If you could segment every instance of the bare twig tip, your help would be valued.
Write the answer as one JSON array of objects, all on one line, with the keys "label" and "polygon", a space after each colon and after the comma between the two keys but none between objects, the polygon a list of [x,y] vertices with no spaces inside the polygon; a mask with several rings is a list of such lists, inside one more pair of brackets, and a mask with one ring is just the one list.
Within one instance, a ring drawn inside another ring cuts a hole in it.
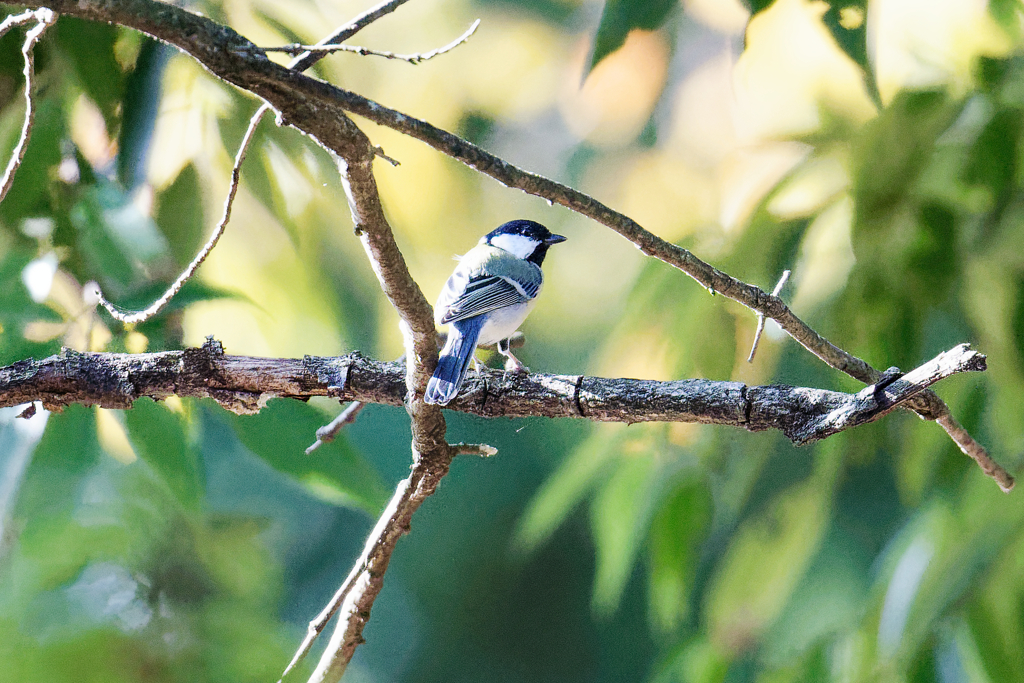
[{"label": "bare twig tip", "polygon": [[320,427],[316,432],[316,441],[304,451],[307,456],[315,451],[322,445],[333,441],[344,426],[354,423],[360,413],[366,404],[360,401],[354,401],[327,425]]},{"label": "bare twig tip", "polygon": [[390,163],[394,167],[400,166],[400,162],[386,154],[381,146],[374,146],[374,155]]},{"label": "bare twig tip", "polygon": [[476,455],[485,458],[496,456],[498,451],[495,447],[485,444],[473,444],[460,443],[451,445],[455,455]]},{"label": "bare twig tip", "polygon": [[346,52],[358,54],[364,56],[375,56],[388,59],[404,61],[412,65],[416,65],[451,51],[468,40],[475,32],[482,21],[478,18],[464,34],[449,44],[442,47],[426,53],[400,54],[388,51],[375,50],[360,46],[355,46],[332,43],[323,43],[315,45],[305,45],[294,43],[282,46],[259,48],[262,53],[271,52],[281,52],[291,55],[299,55],[305,53],[313,55],[321,55],[337,52]]}]

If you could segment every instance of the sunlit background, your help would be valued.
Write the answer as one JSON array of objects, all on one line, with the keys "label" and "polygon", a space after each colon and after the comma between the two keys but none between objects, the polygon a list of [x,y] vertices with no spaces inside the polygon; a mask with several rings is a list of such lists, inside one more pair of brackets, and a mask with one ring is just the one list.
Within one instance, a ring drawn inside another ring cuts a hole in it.
[{"label": "sunlit background", "polygon": [[[744,281],[770,290],[786,268],[793,274],[782,296],[822,334],[876,366],[910,368],[965,340],[990,357],[988,373],[944,381],[937,389],[961,422],[1010,470],[1020,466],[1024,440],[1024,10],[1018,0],[755,0],[647,0],[413,0],[354,37],[353,44],[404,54],[434,50],[483,20],[467,44],[421,65],[350,54],[331,55],[312,70],[315,75],[463,136],[520,167],[577,187]],[[1006,496],[933,425],[902,413],[797,450],[780,435],[692,425],[597,425],[571,420],[487,420],[449,413],[449,440],[493,443],[496,458],[459,460],[401,542],[346,680],[712,683],[815,681],[1024,681],[1024,509],[1017,493]],[[342,408],[335,401],[271,401],[259,416],[233,416],[207,401],[171,399],[119,411],[80,407],[18,420],[19,409],[0,409],[0,675],[14,681],[276,681],[312,619],[346,575],[383,503],[410,463],[408,420],[402,409],[369,406],[339,440],[305,457],[315,431]],[[360,352],[384,360],[403,353],[399,329],[356,237],[331,157],[303,135],[265,120],[251,149],[227,235],[164,315],[126,330],[84,296],[91,281],[126,308],[147,306],[192,258],[219,218],[234,153],[258,101],[214,79],[190,58],[128,30],[62,17],[38,47],[39,113],[24,165],[0,211],[0,364],[60,350],[141,352],[197,346],[212,334],[232,354],[292,357]],[[587,219],[500,185],[416,141],[357,118],[398,167],[378,159],[375,168],[387,213],[414,276],[432,301],[460,255],[499,223],[522,216],[569,237],[545,261],[546,288],[527,324],[521,359],[535,371],[663,379],[693,377],[857,390],[858,384],[819,362],[771,324],[752,365],[746,362],[757,318]],[[264,46],[314,42],[368,7],[369,0],[227,1],[184,3]],[[5,163],[22,123],[20,33],[0,39],[0,139]],[[619,31],[622,47],[601,43]]]}]

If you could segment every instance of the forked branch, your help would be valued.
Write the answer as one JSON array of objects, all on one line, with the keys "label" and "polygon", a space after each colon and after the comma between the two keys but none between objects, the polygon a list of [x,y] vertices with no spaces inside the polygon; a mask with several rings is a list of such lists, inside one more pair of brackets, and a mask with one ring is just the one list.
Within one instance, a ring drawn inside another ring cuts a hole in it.
[{"label": "forked branch", "polygon": [[328,54],[338,52],[348,52],[366,56],[376,56],[388,59],[403,61],[415,65],[419,64],[449,52],[468,40],[475,32],[481,23],[478,18],[464,34],[447,45],[425,53],[401,54],[358,46],[333,44],[308,46],[299,44],[295,44],[277,47],[267,47],[261,48],[264,53],[271,52],[283,52],[287,54],[300,54],[304,52]]}]

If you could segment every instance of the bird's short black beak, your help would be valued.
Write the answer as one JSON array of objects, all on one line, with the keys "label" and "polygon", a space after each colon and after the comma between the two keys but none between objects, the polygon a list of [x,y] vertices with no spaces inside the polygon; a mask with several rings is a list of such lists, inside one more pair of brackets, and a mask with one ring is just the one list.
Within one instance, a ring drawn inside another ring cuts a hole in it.
[{"label": "bird's short black beak", "polygon": [[549,246],[566,241],[566,237],[556,234],[552,234],[551,236],[544,240],[544,243]]}]

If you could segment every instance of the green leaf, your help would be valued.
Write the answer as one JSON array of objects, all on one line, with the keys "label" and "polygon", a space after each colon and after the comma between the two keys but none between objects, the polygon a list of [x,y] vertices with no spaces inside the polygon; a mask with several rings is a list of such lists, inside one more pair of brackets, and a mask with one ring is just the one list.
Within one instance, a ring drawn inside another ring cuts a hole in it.
[{"label": "green leaf", "polygon": [[64,318],[47,306],[33,301],[21,279],[25,268],[35,256],[26,249],[11,249],[0,262],[0,363],[5,364],[12,363],[30,357],[44,357],[55,353],[60,345],[59,337],[51,341],[41,342],[32,341],[25,338],[26,325],[36,321],[51,322],[61,322]]},{"label": "green leaf", "polygon": [[710,492],[703,481],[694,481],[680,486],[663,501],[656,513],[651,525],[649,543],[649,568],[648,591],[650,619],[656,627],[667,634],[679,627],[688,615],[690,597],[701,549],[701,544],[709,529],[713,507]]},{"label": "green leaf", "polygon": [[151,280],[151,269],[167,261],[168,249],[167,242],[152,219],[137,208],[127,193],[116,183],[102,180],[83,193],[81,199],[70,211],[69,218],[76,231],[76,246],[83,257],[89,274],[101,283],[107,295],[121,299],[137,288],[146,286]]},{"label": "green leaf", "polygon": [[937,202],[929,202],[920,207],[916,234],[907,251],[905,274],[910,276],[922,294],[918,299],[926,303],[930,299],[936,303],[944,300],[950,288],[959,275],[961,259],[956,243],[958,217],[950,207]]},{"label": "green leaf", "polygon": [[692,340],[692,351],[693,369],[697,376],[718,380],[727,380],[732,376],[736,355],[736,319],[724,306],[708,297],[702,297],[695,308],[704,309],[699,317],[694,318],[686,325],[687,329],[679,338]]},{"label": "green leaf", "polygon": [[613,475],[597,492],[591,504],[591,525],[595,543],[597,564],[594,589],[594,607],[600,614],[610,614],[618,606],[650,524],[663,482],[656,454],[643,447],[644,453],[631,453],[619,458]]},{"label": "green leaf", "polygon": [[1017,361],[1019,364],[1024,357],[1024,278],[1020,278],[1016,284],[1015,301],[1011,321],[1010,330],[1012,333],[1012,340],[1017,353]]},{"label": "green leaf", "polygon": [[769,8],[774,4],[775,0],[742,0],[744,5],[746,6],[751,13],[751,17]]},{"label": "green leaf", "polygon": [[49,416],[44,434],[36,448],[17,502],[17,516],[37,521],[45,517],[69,514],[73,508],[81,482],[91,468],[99,461],[102,451],[98,443],[95,414],[93,409],[78,405],[70,405],[62,413],[54,413]]},{"label": "green leaf", "polygon": [[349,445],[343,434],[330,443],[324,444],[310,455],[304,453],[305,448],[315,441],[315,431],[326,422],[322,413],[305,403],[294,399],[273,399],[256,415],[230,416],[229,420],[241,442],[254,453],[276,469],[293,477],[315,496],[336,505],[355,507],[376,515],[386,502],[388,493],[375,469]]},{"label": "green leaf", "polygon": [[818,447],[817,471],[804,481],[777,496],[766,514],[747,519],[733,536],[706,595],[706,611],[712,633],[735,642],[756,642],[781,613],[817,551],[828,527],[829,509],[840,462],[836,449],[841,439],[833,438]]},{"label": "green leaf", "polygon": [[183,506],[191,510],[197,510],[203,497],[204,479],[200,464],[200,456],[187,437],[183,417],[148,398],[136,400],[131,409],[123,412],[125,422],[130,439],[137,454],[160,476]]},{"label": "green leaf", "polygon": [[988,4],[988,10],[990,14],[1004,31],[1011,35],[1015,42],[1019,40],[1021,36],[1020,14],[1021,10],[1021,5],[1020,0],[989,0]]},{"label": "green leaf", "polygon": [[600,61],[622,47],[630,31],[635,29],[646,30],[653,30],[661,26],[667,19],[671,10],[677,5],[676,0],[606,0],[597,32],[594,41],[594,47],[589,68],[592,71]]},{"label": "green leaf", "polygon": [[157,197],[156,223],[166,240],[178,266],[183,267],[190,263],[205,240],[207,232],[212,232],[213,226],[206,226],[203,205],[201,200],[203,189],[198,172],[193,164],[188,164],[178,175],[172,184]]},{"label": "green leaf", "polygon": [[515,545],[526,553],[534,550],[547,539],[580,502],[606,468],[616,452],[616,445],[620,438],[612,436],[619,426],[600,425],[593,436],[581,443],[561,464],[555,473],[549,477],[530,503],[518,525],[515,536]]},{"label": "green leaf", "polygon": [[103,115],[108,133],[113,134],[117,131],[119,124],[118,114],[124,97],[125,87],[124,73],[114,54],[114,48],[119,32],[117,26],[65,16],[55,26],[57,42],[86,94],[96,103]]},{"label": "green leaf", "polygon": [[705,636],[694,639],[677,649],[656,666],[651,679],[652,683],[724,683],[729,672],[729,660],[719,645],[711,643]]},{"label": "green leaf", "polygon": [[[23,218],[49,215],[52,211],[52,171],[60,164],[62,157],[61,148],[67,137],[64,115],[57,101],[36,94],[37,107],[32,134],[29,140],[23,162],[15,174],[11,189],[0,205],[0,217],[10,225],[17,226]],[[2,159],[5,166],[20,135],[25,110],[20,107],[5,113],[3,120],[3,146]]]},{"label": "green leaf", "polygon": [[[815,644],[824,641],[827,637],[854,627],[861,616],[861,607],[869,595],[868,571],[872,558],[865,553],[855,537],[833,527],[798,585],[785,609],[767,634],[761,651],[765,659],[777,665],[782,665],[812,651]],[[827,680],[827,677],[810,677],[805,680]]]},{"label": "green leaf", "polygon": [[[160,99],[163,88],[162,80],[166,65],[174,51],[171,47],[149,38],[143,38],[133,71],[127,76],[123,101],[117,160],[119,180],[131,192],[146,179],[148,153],[159,109]],[[196,192],[191,203],[201,207],[200,194]]]},{"label": "green leaf", "polygon": [[987,186],[994,199],[1017,188],[1015,181],[1018,174],[1018,142],[1021,137],[1022,128],[1020,111],[1014,109],[1004,109],[995,113],[982,130],[969,152],[969,159],[964,172],[965,180],[970,183],[977,183]]},{"label": "green leaf", "polygon": [[867,22],[867,0],[832,0],[823,18],[824,23],[841,49],[865,71],[870,69],[867,54],[866,32]]},{"label": "green leaf", "polygon": [[19,588],[10,598],[17,604],[30,600],[38,591],[54,589],[73,578],[90,559],[117,557],[125,553],[130,545],[129,532],[113,519],[101,514],[98,519],[90,514],[107,502],[108,491],[96,480],[95,474],[100,465],[109,463],[98,441],[95,409],[71,404],[63,412],[50,415],[43,435],[33,454],[32,461],[26,471],[12,518],[20,529],[15,556],[5,563],[5,577]]},{"label": "green leaf", "polygon": [[855,231],[883,230],[899,216],[899,208],[927,167],[939,137],[961,111],[961,105],[952,102],[946,93],[939,91],[902,91],[879,116],[866,126],[855,149],[854,199],[856,208]]}]

